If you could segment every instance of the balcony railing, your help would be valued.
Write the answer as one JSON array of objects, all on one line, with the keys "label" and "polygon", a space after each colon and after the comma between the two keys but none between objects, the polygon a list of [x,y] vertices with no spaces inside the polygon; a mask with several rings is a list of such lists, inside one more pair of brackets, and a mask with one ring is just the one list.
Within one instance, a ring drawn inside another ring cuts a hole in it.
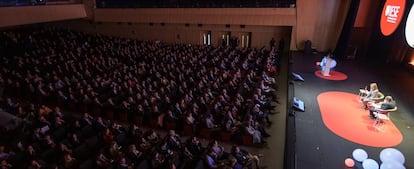
[{"label": "balcony railing", "polygon": [[296,3],[296,0],[96,0],[96,6],[99,8],[288,8],[295,7]]},{"label": "balcony railing", "polygon": [[0,0],[0,7],[17,6],[28,6],[43,5],[47,5],[64,4],[71,4],[82,3],[82,0]]}]

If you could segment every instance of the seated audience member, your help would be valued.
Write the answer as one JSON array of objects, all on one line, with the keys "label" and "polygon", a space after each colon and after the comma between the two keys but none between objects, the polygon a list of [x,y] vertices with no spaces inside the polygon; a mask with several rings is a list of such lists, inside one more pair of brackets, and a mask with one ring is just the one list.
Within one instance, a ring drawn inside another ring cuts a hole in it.
[{"label": "seated audience member", "polygon": [[[45,116],[39,116],[37,120],[36,122],[35,120],[35,125],[39,127],[44,128],[47,126],[47,128],[51,129],[49,128],[52,126],[50,122],[47,120]],[[42,131],[45,132],[47,131]]]},{"label": "seated audience member", "polygon": [[[24,109],[23,106],[18,106],[15,114],[16,116],[23,119],[27,117],[28,114],[27,113]],[[13,112],[8,112],[11,113]]]},{"label": "seated audience member", "polygon": [[383,102],[375,103],[369,103],[370,107],[369,112],[370,110],[370,118],[372,119],[376,119],[374,111],[375,112],[376,112],[380,110],[387,110],[394,109],[396,107],[396,103],[392,97],[390,96],[386,96]]},{"label": "seated audience member", "polygon": [[181,140],[178,134],[176,134],[174,130],[169,130],[169,132],[167,136],[166,141],[169,147],[170,147],[174,150],[177,150],[181,148]]},{"label": "seated audience member", "polygon": [[271,77],[268,75],[267,74],[265,71],[263,71],[262,76],[262,78],[264,81],[265,82],[268,84],[275,84],[276,82],[275,78]]},{"label": "seated audience member", "polygon": [[240,149],[240,147],[236,145],[233,145],[232,148],[231,152],[232,156],[236,158],[238,163],[242,164],[245,167],[255,167],[256,169],[259,168],[259,164],[260,160],[258,156],[250,153],[245,150]]},{"label": "seated audience member", "polygon": [[44,165],[38,160],[31,160],[30,162],[29,160],[29,165],[26,167],[29,169],[41,169],[46,166]]},{"label": "seated audience member", "polygon": [[47,134],[43,139],[44,140],[40,143],[42,143],[42,147],[46,149],[54,148],[56,145],[55,141],[52,139],[51,135]]},{"label": "seated audience member", "polygon": [[191,136],[186,142],[184,149],[184,153],[186,157],[187,158],[192,160],[201,156],[204,150],[204,149],[201,144],[201,143],[198,138],[198,137],[195,136]]},{"label": "seated audience member", "polygon": [[4,160],[8,158],[10,155],[11,154],[5,151],[5,147],[3,145],[1,146],[0,147],[0,160]]},{"label": "seated audience member", "polygon": [[251,125],[252,124],[247,122],[245,125],[245,129],[246,133],[250,135],[251,137],[252,135],[253,141],[254,144],[259,143],[263,143],[264,141],[262,137],[262,133],[258,130],[257,130]]},{"label": "seated audience member", "polygon": [[114,161],[108,158],[101,152],[100,152],[97,157],[96,162],[96,164],[98,167],[104,169],[113,167],[112,166],[112,162]]},{"label": "seated audience member", "polygon": [[66,123],[65,122],[61,117],[57,116],[56,116],[53,122],[52,127],[54,129],[56,129],[60,127],[64,127]]},{"label": "seated audience member", "polygon": [[119,144],[115,141],[113,141],[110,146],[109,145],[108,152],[109,154],[112,159],[118,159],[122,153],[121,154],[120,150],[122,147],[118,145]]},{"label": "seated audience member", "polygon": [[269,125],[273,123],[270,121],[268,113],[263,112],[260,108],[260,105],[256,104],[255,104],[251,112],[251,114],[253,118],[254,119],[260,122],[267,122],[268,126]]},{"label": "seated audience member", "polygon": [[0,168],[1,169],[12,169],[13,166],[9,163],[8,162],[7,160],[3,159],[2,161],[1,159]]},{"label": "seated audience member", "polygon": [[102,119],[103,118],[99,116],[99,117],[96,118],[96,122],[95,122],[94,126],[96,130],[101,131],[108,127],[107,123]]},{"label": "seated audience member", "polygon": [[82,141],[81,141],[76,133],[71,133],[73,134],[70,134],[68,139],[68,143],[71,148],[75,148],[81,145],[82,143]]},{"label": "seated audience member", "polygon": [[56,106],[53,111],[53,115],[56,116],[57,116],[63,119],[64,117],[64,115],[61,110],[60,107]]},{"label": "seated audience member", "polygon": [[25,161],[29,161],[36,160],[38,158],[38,154],[36,150],[34,149],[32,145],[29,145],[24,152],[24,157]]},{"label": "seated audience member", "polygon": [[141,137],[140,141],[139,142],[139,147],[142,151],[147,152],[152,148],[152,144],[144,137]]},{"label": "seated audience member", "polygon": [[145,138],[149,143],[153,144],[157,144],[160,140],[159,136],[155,131],[151,129],[152,130],[149,130],[144,134],[146,138]]},{"label": "seated audience member", "polygon": [[133,167],[133,165],[127,163],[127,161],[125,157],[120,157],[120,158],[115,168],[113,169],[128,169]]},{"label": "seated audience member", "polygon": [[257,119],[255,120],[252,115],[247,115],[246,119],[246,123],[250,123],[250,125],[252,125],[256,130],[260,131],[261,134],[262,132],[262,136],[264,137],[268,137],[271,135],[267,133],[265,129],[264,125],[257,121]]},{"label": "seated audience member", "polygon": [[138,126],[134,124],[130,124],[128,128],[127,136],[133,140],[137,140],[143,136],[143,131]]},{"label": "seated audience member", "polygon": [[105,145],[109,145],[114,141],[114,137],[115,137],[112,131],[108,128],[106,128],[103,133],[102,136],[103,141]]},{"label": "seated audience member", "polygon": [[223,126],[222,126],[224,131],[231,132],[229,133],[234,133],[237,129],[237,128],[234,124],[230,119],[225,119]]},{"label": "seated audience member", "polygon": [[228,110],[225,117],[224,118],[228,120],[230,120],[231,124],[231,126],[237,126],[241,125],[241,122],[237,119],[238,117],[232,113],[234,112],[230,110]]},{"label": "seated audience member", "polygon": [[41,128],[35,128],[33,131],[32,135],[31,136],[31,141],[34,142],[40,142],[38,141],[42,140],[43,136],[44,136],[42,132],[41,133]]},{"label": "seated audience member", "polygon": [[271,88],[270,86],[266,85],[264,80],[263,79],[260,83],[260,88],[263,92],[268,93],[276,91],[274,90],[276,89]]},{"label": "seated audience member", "polygon": [[63,160],[63,166],[68,169],[74,169],[78,168],[78,161],[74,158],[73,158],[71,154],[68,153],[64,155]]},{"label": "seated audience member", "polygon": [[230,155],[226,152],[225,151],[224,147],[222,145],[221,146],[217,140],[212,140],[209,144],[207,148],[209,149],[207,150],[211,150],[215,152],[217,156],[218,161],[219,160],[223,160],[228,158],[229,156]]},{"label": "seated audience member", "polygon": [[235,157],[231,157],[229,161],[230,161],[229,166],[231,169],[243,169],[246,167],[243,167],[243,165],[239,163]]},{"label": "seated audience member", "polygon": [[135,144],[131,144],[128,149],[128,150],[125,155],[126,155],[126,156],[129,160],[130,161],[135,164],[138,164],[141,160],[143,153],[136,148]]},{"label": "seated audience member", "polygon": [[208,168],[209,169],[218,169],[223,168],[223,163],[220,163],[217,159],[217,154],[212,150],[208,150],[208,152],[205,156],[205,162]]},{"label": "seated audience member", "polygon": [[253,97],[253,103],[256,105],[258,105],[264,109],[269,110],[271,108],[271,104],[268,98],[267,99],[264,95],[262,96],[257,95],[259,94],[254,94]]},{"label": "seated audience member", "polygon": [[13,98],[8,97],[6,100],[5,107],[5,111],[10,113],[15,114],[16,110],[19,105],[20,104],[12,99]]},{"label": "seated audience member", "polygon": [[45,105],[41,105],[38,110],[39,116],[44,116],[49,114],[50,113],[54,111]]},{"label": "seated audience member", "polygon": [[188,113],[186,117],[185,116],[185,120],[186,124],[192,127],[193,132],[197,132],[198,130],[198,124],[196,120],[193,115],[193,113]]},{"label": "seated audience member", "polygon": [[205,125],[206,128],[211,129],[215,128],[218,126],[214,123],[214,119],[212,115],[213,114],[208,113],[204,119]]},{"label": "seated audience member", "polygon": [[151,167],[154,169],[164,169],[166,164],[166,160],[164,156],[158,152],[156,151],[154,155],[152,156],[151,161]]},{"label": "seated audience member", "polygon": [[171,110],[168,110],[166,115],[164,116],[163,121],[164,125],[166,124],[164,123],[171,122],[169,123],[177,122],[177,121],[179,118],[175,116]]},{"label": "seated audience member", "polygon": [[94,120],[92,116],[91,116],[87,113],[83,113],[83,115],[81,121],[80,121],[82,126],[90,126],[94,124]]}]

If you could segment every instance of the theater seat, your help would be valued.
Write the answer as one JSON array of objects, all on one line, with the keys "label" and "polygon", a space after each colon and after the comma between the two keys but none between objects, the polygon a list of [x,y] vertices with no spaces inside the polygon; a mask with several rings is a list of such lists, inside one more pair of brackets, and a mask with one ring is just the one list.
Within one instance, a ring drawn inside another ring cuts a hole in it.
[{"label": "theater seat", "polygon": [[183,129],[184,135],[189,135],[189,136],[193,135],[193,127],[192,126],[185,123],[183,126]]},{"label": "theater seat", "polygon": [[87,160],[83,162],[79,165],[79,169],[91,169],[96,168],[94,164],[95,164],[93,160],[89,159],[90,160]]},{"label": "theater seat", "polygon": [[79,146],[74,149],[73,152],[74,157],[81,160],[86,160],[90,157],[92,152],[90,150],[86,144],[83,144]]},{"label": "theater seat", "polygon": [[222,141],[227,141],[227,142],[231,141],[231,136],[232,138],[233,133],[226,131],[220,131],[220,132],[219,136]]},{"label": "theater seat", "polygon": [[135,125],[140,126],[142,126],[143,117],[139,115],[137,115],[134,117],[134,121]]},{"label": "theater seat", "polygon": [[397,107],[395,107],[391,109],[376,109],[376,112],[374,112],[376,119],[374,123],[374,128],[377,130],[383,130],[385,126],[385,121],[386,121],[390,120],[389,116],[390,112],[395,112],[397,109]]},{"label": "theater seat", "polygon": [[204,128],[200,129],[200,137],[207,139],[210,139],[211,137],[212,130],[207,128]]},{"label": "theater seat", "polygon": [[128,123],[128,116],[127,112],[123,111],[122,110],[119,114],[120,118],[119,120],[122,122],[126,123],[127,121]]},{"label": "theater seat", "polygon": [[164,128],[168,130],[175,130],[176,126],[176,123],[172,121],[168,121],[164,123]]},{"label": "theater seat", "polygon": [[253,145],[253,137],[252,136],[247,134],[243,134],[242,137],[242,144],[244,145],[248,145],[249,146]]}]

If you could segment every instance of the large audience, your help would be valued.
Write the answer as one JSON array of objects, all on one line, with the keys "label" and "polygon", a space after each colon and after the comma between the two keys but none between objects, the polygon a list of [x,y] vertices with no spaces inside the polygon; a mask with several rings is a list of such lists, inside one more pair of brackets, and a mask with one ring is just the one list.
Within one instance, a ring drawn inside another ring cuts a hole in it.
[{"label": "large audience", "polygon": [[[2,168],[172,168],[194,168],[199,165],[209,168],[259,167],[259,157],[240,149],[237,144],[263,145],[268,134],[265,129],[273,123],[268,118],[274,108],[271,103],[276,100],[274,75],[278,64],[279,51],[275,48],[271,50],[223,47],[171,44],[155,41],[142,41],[50,28],[44,28],[37,30],[6,31],[1,36],[3,49],[1,59],[0,83],[4,89],[2,107],[3,111],[11,114],[22,120],[22,124],[13,129],[3,130],[1,134],[0,159]],[[229,151],[225,151],[218,140],[232,142],[236,145]],[[211,143],[207,145],[201,145],[200,138],[210,139]],[[169,133],[163,136],[155,129],[164,129]],[[190,136],[184,142],[182,135]]]}]

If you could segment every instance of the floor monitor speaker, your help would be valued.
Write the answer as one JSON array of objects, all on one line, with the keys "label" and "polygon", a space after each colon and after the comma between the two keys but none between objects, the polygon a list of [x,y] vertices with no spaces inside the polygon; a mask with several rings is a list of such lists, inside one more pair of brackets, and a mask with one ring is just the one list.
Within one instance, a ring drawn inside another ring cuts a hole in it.
[{"label": "floor monitor speaker", "polygon": [[305,105],[303,101],[295,97],[293,99],[293,104],[292,106],[298,110],[302,111],[303,113],[305,110]]},{"label": "floor monitor speaker", "polygon": [[300,81],[304,82],[304,81],[303,77],[296,73],[294,73],[292,72],[291,74],[294,81]]}]

